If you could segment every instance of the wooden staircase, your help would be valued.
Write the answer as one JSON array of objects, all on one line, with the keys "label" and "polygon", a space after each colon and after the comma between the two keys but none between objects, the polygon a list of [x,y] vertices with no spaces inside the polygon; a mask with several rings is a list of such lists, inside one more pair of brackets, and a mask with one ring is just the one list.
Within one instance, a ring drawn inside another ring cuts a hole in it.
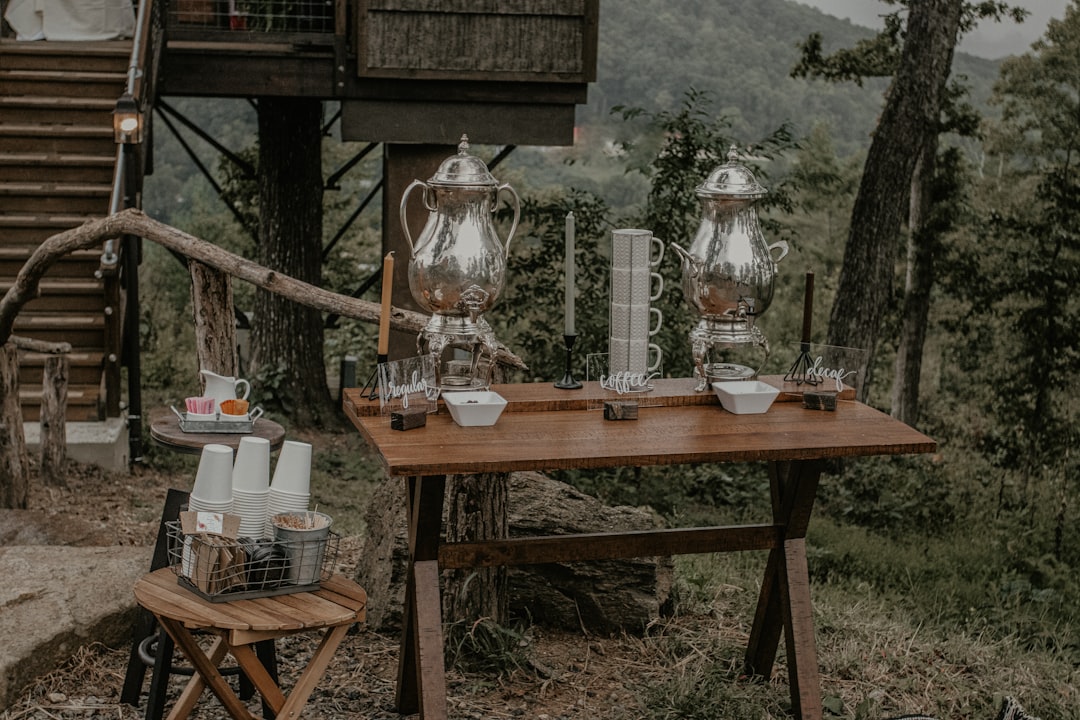
[{"label": "wooden staircase", "polygon": [[[112,128],[112,111],[125,86],[131,42],[20,42],[0,39],[0,294],[6,291],[32,251],[49,236],[108,213],[116,154]],[[122,305],[117,290],[101,272],[101,250],[72,253],[58,261],[41,282],[41,296],[27,304],[16,320],[14,333],[38,339],[71,342],[67,420],[96,422],[118,407],[118,399],[105,397],[120,388],[107,388],[106,375],[118,376],[119,352],[115,337]],[[38,353],[24,353],[20,367],[20,394],[25,421],[38,419],[44,358]]]}]

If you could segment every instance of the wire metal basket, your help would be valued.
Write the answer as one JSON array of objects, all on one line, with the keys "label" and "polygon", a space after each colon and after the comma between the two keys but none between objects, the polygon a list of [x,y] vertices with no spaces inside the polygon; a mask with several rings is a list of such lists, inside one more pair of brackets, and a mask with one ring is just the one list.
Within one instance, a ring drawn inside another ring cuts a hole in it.
[{"label": "wire metal basket", "polygon": [[179,521],[166,522],[169,541],[169,562],[180,583],[201,597],[212,602],[223,602],[241,599],[248,599],[315,590],[331,575],[336,564],[341,536],[330,530],[313,539],[233,539],[206,533],[184,535]]}]

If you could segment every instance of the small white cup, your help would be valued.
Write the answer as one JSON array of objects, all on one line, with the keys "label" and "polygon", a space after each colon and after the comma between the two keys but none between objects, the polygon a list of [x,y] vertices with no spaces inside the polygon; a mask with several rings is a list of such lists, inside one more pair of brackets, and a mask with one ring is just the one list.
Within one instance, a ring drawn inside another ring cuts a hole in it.
[{"label": "small white cup", "polygon": [[297,441],[285,441],[282,446],[272,479],[271,488],[295,494],[308,494],[310,490],[311,454],[313,448],[310,444]]},{"label": "small white cup", "polygon": [[211,443],[203,447],[191,495],[213,503],[231,502],[232,492],[233,449],[225,445]]},{"label": "small white cup", "polygon": [[188,422],[193,422],[216,421],[218,417],[217,413],[197,413],[187,412],[184,419]]}]

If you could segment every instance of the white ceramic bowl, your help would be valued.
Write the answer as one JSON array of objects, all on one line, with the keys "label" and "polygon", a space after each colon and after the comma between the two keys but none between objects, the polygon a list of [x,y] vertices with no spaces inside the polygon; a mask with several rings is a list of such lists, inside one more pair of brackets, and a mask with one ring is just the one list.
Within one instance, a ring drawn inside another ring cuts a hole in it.
[{"label": "white ceramic bowl", "polygon": [[508,402],[497,393],[492,391],[443,392],[442,397],[454,421],[461,426],[493,426],[506,406]]},{"label": "white ceramic bowl", "polygon": [[726,381],[712,383],[713,388],[723,407],[734,414],[760,414],[767,411],[779,393],[778,389],[767,383],[756,380]]}]

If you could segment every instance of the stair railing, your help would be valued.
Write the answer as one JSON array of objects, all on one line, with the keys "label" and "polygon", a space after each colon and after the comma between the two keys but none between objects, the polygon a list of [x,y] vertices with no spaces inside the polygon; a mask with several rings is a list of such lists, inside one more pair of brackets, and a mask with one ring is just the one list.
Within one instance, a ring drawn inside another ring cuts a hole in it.
[{"label": "stair railing", "polygon": [[[150,123],[156,95],[156,80],[164,39],[164,0],[139,0],[135,28],[124,93],[118,99],[113,115],[117,151],[109,214],[115,214],[126,208],[140,208],[143,178],[150,166]],[[99,272],[105,283],[106,316],[105,331],[106,342],[104,375],[106,415],[113,418],[120,415],[121,364],[128,367],[128,398],[127,415],[130,463],[141,462],[143,448],[142,433],[141,367],[139,343],[139,308],[138,267],[141,260],[141,237],[126,235],[118,240],[106,241],[101,258]]]}]

